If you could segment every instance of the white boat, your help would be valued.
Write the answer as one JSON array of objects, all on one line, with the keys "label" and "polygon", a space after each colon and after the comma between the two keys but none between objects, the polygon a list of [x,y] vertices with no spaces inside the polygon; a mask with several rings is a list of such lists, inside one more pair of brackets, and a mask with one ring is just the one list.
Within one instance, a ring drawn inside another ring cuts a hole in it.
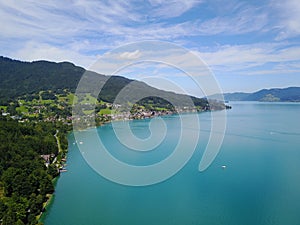
[{"label": "white boat", "polygon": [[226,165],[222,165],[222,167],[221,165],[222,169],[226,169]]}]

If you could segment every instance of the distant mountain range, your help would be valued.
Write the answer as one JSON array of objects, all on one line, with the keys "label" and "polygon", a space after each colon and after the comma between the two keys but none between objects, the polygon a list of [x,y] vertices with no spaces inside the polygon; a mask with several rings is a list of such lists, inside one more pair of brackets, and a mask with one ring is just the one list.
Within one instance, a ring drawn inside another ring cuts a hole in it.
[{"label": "distant mountain range", "polygon": [[[290,87],[286,88],[276,88],[259,90],[259,91],[252,93],[245,93],[241,92],[231,93],[225,93],[224,96],[225,101],[254,101],[275,102],[281,101],[286,102],[299,102],[300,100],[300,87]],[[220,95],[213,95],[207,98],[214,99],[218,99]]]}]

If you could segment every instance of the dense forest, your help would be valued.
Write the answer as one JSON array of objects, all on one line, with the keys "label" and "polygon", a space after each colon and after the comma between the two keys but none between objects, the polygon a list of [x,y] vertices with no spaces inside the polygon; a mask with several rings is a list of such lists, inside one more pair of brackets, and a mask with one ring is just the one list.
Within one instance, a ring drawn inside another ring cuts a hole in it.
[{"label": "dense forest", "polygon": [[[52,182],[53,178],[58,175],[58,171],[55,165],[51,164],[46,167],[45,161],[40,155],[51,154],[57,155],[58,151],[56,140],[54,136],[57,128],[54,124],[41,122],[39,123],[21,123],[4,117],[0,117],[0,219],[2,225],[23,224],[38,224],[37,217],[43,209],[43,204],[54,190],[54,186]],[[66,144],[66,139],[62,139],[65,148]]]}]

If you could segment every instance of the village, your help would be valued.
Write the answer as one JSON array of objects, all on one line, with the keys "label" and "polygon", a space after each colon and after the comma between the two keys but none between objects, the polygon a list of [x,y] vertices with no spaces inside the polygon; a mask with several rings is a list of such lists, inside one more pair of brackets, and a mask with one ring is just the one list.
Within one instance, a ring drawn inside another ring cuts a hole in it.
[{"label": "village", "polygon": [[[207,104],[201,107],[199,106],[190,106],[174,107],[171,105],[159,106],[151,103],[143,104],[137,104],[127,103],[127,105],[123,105],[106,102],[102,100],[99,100],[89,94],[85,94],[79,98],[72,93],[67,88],[54,93],[51,91],[42,91],[37,94],[25,95],[20,97],[15,101],[10,102],[8,105],[0,105],[0,112],[2,116],[7,116],[19,121],[21,123],[32,121],[59,122],[71,126],[74,120],[79,120],[87,122],[87,124],[94,124],[94,120],[98,126],[113,120],[126,120],[150,118],[156,116],[162,116],[180,113],[193,113],[205,111],[225,109],[225,105],[217,102],[212,105]],[[76,106],[73,107],[74,102]]]}]

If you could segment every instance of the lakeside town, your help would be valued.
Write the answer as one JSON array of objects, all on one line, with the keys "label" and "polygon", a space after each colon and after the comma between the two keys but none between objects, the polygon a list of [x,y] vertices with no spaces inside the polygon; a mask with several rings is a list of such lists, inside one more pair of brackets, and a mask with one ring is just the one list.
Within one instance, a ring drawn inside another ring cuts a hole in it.
[{"label": "lakeside town", "polygon": [[[28,94],[20,97],[6,105],[0,105],[0,111],[2,116],[7,116],[21,123],[32,121],[55,122],[60,122],[71,127],[73,120],[81,120],[89,125],[94,124],[90,121],[94,120],[98,126],[113,120],[126,120],[150,118],[156,116],[161,116],[179,113],[191,113],[220,110],[226,109],[231,107],[221,102],[215,101],[199,106],[189,106],[175,107],[169,104],[157,104],[149,102],[145,104],[129,103],[126,106],[107,102],[97,99],[89,94],[86,94],[79,99],[67,89],[59,90],[55,93],[52,91],[41,91],[37,94]],[[75,101],[76,107],[72,108]],[[72,114],[76,114],[75,118]]]}]

